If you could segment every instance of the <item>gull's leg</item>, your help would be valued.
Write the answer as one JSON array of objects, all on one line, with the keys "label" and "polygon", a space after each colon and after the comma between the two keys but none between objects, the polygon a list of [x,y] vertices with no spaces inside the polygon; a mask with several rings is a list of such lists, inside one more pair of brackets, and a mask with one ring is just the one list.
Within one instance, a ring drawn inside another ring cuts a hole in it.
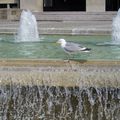
[{"label": "gull's leg", "polygon": [[70,54],[68,52],[67,57],[68,62],[70,59]]},{"label": "gull's leg", "polygon": [[66,58],[65,58],[69,63],[71,56],[71,54],[70,53],[66,53]]},{"label": "gull's leg", "polygon": [[69,60],[72,59],[70,60],[74,59],[74,54],[69,54],[70,58]]},{"label": "gull's leg", "polygon": [[74,59],[74,54],[69,53],[69,60],[72,59],[70,60]]},{"label": "gull's leg", "polygon": [[72,55],[72,59],[76,58],[75,57],[73,53]]}]

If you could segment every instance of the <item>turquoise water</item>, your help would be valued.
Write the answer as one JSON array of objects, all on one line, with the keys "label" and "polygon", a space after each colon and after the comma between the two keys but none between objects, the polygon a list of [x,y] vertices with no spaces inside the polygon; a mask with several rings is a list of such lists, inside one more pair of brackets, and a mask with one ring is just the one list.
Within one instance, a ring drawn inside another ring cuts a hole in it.
[{"label": "turquoise water", "polygon": [[[68,57],[72,59],[92,60],[120,60],[120,45],[104,44],[105,43],[110,43],[111,41],[111,36],[68,36],[52,35],[42,36],[40,37],[41,41],[35,42],[15,42],[14,37],[14,35],[0,35],[0,58],[10,58],[29,59],[68,59]],[[78,53],[74,55],[70,56],[64,52],[58,44],[56,44],[56,41],[61,38],[67,39],[65,40],[67,41],[71,41],[76,42],[82,44],[82,45],[92,49],[91,52],[87,53]]]}]

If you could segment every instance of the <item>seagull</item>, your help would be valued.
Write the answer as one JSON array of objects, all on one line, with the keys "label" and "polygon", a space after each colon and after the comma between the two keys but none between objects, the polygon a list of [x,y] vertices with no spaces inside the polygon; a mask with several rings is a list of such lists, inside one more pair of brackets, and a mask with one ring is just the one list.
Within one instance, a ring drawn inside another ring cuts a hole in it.
[{"label": "seagull", "polygon": [[79,52],[88,52],[92,49],[88,48],[87,48],[83,46],[80,44],[72,42],[66,42],[66,40],[64,39],[60,39],[56,42],[58,43],[62,46],[60,47],[63,48],[65,52],[69,54],[73,54]]}]

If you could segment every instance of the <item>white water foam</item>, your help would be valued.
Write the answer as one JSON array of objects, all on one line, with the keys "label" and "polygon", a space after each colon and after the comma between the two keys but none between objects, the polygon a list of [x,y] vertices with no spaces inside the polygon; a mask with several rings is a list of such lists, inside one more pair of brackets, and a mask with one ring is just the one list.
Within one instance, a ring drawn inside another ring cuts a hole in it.
[{"label": "white water foam", "polygon": [[119,8],[117,15],[113,20],[112,27],[112,43],[115,44],[120,44],[120,10]]},{"label": "white water foam", "polygon": [[18,42],[33,42],[41,40],[39,38],[39,36],[38,31],[36,18],[35,17],[32,13],[31,11],[27,10],[23,10],[21,14],[20,21],[20,23],[17,34],[15,37],[15,41]]}]

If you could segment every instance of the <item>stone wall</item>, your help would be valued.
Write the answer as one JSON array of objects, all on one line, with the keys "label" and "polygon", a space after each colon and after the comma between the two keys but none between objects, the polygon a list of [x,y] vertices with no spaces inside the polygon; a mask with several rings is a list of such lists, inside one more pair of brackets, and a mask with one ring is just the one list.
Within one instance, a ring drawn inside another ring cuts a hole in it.
[{"label": "stone wall", "polygon": [[105,12],[105,0],[86,0],[86,11],[89,12]]},{"label": "stone wall", "polygon": [[21,10],[19,9],[1,9],[0,12],[0,19],[2,20],[6,19],[4,20],[19,20],[21,14]]},{"label": "stone wall", "polygon": [[[7,8],[9,9],[0,9],[0,19],[16,20],[19,20],[20,15],[21,11],[21,10],[26,9],[28,9],[32,11],[33,12],[43,12],[43,0],[20,0],[20,8],[14,9],[13,8],[11,9]],[[94,12],[92,13],[97,12],[105,12],[105,0],[86,0],[86,12]],[[19,0],[0,0],[0,4],[2,4],[6,3],[6,4],[19,2]]]},{"label": "stone wall", "polygon": [[[20,0],[20,8],[23,9],[29,9],[33,11],[37,11],[42,12],[43,10],[43,0]],[[89,12],[105,12],[105,0],[86,0],[86,11]]]},{"label": "stone wall", "polygon": [[38,12],[43,11],[43,0],[20,0],[20,9],[28,9],[32,11]]},{"label": "stone wall", "polygon": [[[32,11],[39,12],[43,12],[43,0],[5,0],[0,0],[0,4],[4,4],[17,3],[19,4],[19,1],[20,1],[20,9],[28,9]],[[105,12],[105,0],[86,0],[86,11],[89,12]]]}]

